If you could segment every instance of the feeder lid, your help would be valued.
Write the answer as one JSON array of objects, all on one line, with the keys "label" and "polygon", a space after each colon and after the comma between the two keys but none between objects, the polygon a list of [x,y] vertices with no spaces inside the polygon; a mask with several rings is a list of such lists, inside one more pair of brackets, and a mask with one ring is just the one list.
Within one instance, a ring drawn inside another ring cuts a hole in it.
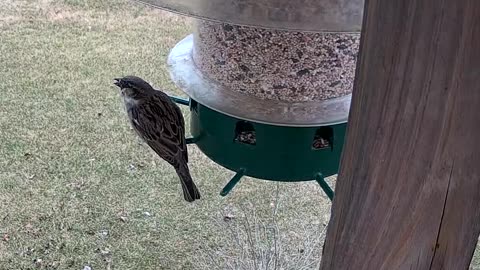
[{"label": "feeder lid", "polygon": [[322,32],[358,32],[361,30],[364,0],[136,0],[136,1],[173,12],[193,17],[239,25],[251,26],[255,27],[286,30]]},{"label": "feeder lid", "polygon": [[268,124],[284,126],[301,126],[305,127],[314,126],[323,126],[343,123],[347,122],[350,105],[351,95],[341,97],[322,101],[298,102],[289,102],[274,100],[265,100],[259,99],[253,96],[227,89],[215,82],[205,77],[200,70],[196,68],[192,57],[193,45],[193,35],[189,35],[177,44],[171,51],[168,57],[168,64],[171,77],[174,82],[189,96],[201,104],[219,112],[238,118],[250,121]]}]

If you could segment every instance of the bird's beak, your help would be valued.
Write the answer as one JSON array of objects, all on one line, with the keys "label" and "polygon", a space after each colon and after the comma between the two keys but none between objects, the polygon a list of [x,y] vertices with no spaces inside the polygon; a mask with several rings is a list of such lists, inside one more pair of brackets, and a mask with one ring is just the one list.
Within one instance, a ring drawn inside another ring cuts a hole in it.
[{"label": "bird's beak", "polygon": [[122,88],[121,85],[121,79],[119,78],[115,78],[114,80],[115,82],[113,84],[121,88]]}]

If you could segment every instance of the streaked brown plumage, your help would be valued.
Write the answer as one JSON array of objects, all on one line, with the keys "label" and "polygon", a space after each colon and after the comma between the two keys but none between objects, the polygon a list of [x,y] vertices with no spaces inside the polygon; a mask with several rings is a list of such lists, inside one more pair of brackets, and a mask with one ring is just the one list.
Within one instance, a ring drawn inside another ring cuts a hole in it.
[{"label": "streaked brown plumage", "polygon": [[137,133],[161,158],[165,160],[174,167],[181,181],[184,196],[185,200],[191,202],[200,198],[200,194],[191,177],[188,166],[188,154],[185,139],[185,128],[184,119],[180,109],[165,93],[156,90],[149,84],[139,77],[133,76],[127,76],[122,78],[118,78],[114,84],[121,88],[121,92],[130,121],[134,129]]}]

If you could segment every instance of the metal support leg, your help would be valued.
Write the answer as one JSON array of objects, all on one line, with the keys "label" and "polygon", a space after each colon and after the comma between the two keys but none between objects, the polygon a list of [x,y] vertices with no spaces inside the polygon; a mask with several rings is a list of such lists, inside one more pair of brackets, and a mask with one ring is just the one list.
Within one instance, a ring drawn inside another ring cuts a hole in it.
[{"label": "metal support leg", "polygon": [[179,97],[173,96],[169,96],[171,100],[175,102],[176,103],[183,105],[187,105],[188,106],[190,101],[191,100]]},{"label": "metal support leg", "polygon": [[325,180],[322,174],[320,173],[319,173],[315,176],[315,180],[318,182],[322,189],[330,200],[333,201],[334,195],[334,191],[333,191]]},{"label": "metal support leg", "polygon": [[185,139],[185,141],[187,145],[190,144],[195,144],[198,140],[198,138],[190,137],[189,137]]},{"label": "metal support leg", "polygon": [[226,196],[235,186],[241,179],[244,175],[245,171],[245,169],[240,169],[235,175],[226,185],[222,190],[220,193],[221,196]]}]

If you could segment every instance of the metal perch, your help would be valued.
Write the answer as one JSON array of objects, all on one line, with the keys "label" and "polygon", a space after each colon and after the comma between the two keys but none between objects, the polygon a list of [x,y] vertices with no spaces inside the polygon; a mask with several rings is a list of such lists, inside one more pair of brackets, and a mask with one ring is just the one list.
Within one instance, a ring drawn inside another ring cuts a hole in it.
[{"label": "metal perch", "polygon": [[[190,102],[190,101],[189,97],[188,99],[180,97],[174,96],[170,96],[169,94],[170,99],[176,103],[187,106],[189,106]],[[186,144],[195,144],[198,140],[198,138],[191,137],[187,137],[189,138],[186,138]]]},{"label": "metal perch", "polygon": [[174,100],[174,102],[179,104],[188,106],[190,102],[190,99],[189,98],[187,99],[180,97],[174,96],[170,96],[169,94],[169,98],[170,97],[173,102]]}]

